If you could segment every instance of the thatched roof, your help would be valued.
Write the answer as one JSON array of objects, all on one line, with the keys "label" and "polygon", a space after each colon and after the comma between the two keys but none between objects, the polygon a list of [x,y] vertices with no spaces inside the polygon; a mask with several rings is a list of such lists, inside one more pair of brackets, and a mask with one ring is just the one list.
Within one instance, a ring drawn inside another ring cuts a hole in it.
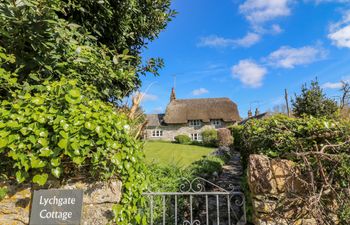
[{"label": "thatched roof", "polygon": [[147,126],[152,127],[157,127],[162,125],[163,123],[164,114],[147,114]]},{"label": "thatched roof", "polygon": [[164,118],[164,122],[167,124],[181,124],[186,123],[190,120],[200,120],[204,122],[208,122],[212,119],[221,119],[226,122],[240,121],[241,119],[238,112],[237,105],[228,98],[203,98],[201,99],[177,99],[172,101],[168,104]]}]

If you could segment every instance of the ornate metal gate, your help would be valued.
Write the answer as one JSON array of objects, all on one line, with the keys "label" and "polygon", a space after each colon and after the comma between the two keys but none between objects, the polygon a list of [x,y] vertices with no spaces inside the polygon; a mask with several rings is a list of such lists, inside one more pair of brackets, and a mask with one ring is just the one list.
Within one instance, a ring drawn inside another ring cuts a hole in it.
[{"label": "ornate metal gate", "polygon": [[211,182],[200,177],[190,180],[185,179],[179,188],[179,192],[147,192],[143,194],[148,197],[148,224],[152,225],[156,225],[160,224],[165,225],[171,224],[180,225],[242,225],[246,224],[245,204],[245,198],[243,193],[238,191],[237,187],[231,186],[230,190],[226,190]]}]

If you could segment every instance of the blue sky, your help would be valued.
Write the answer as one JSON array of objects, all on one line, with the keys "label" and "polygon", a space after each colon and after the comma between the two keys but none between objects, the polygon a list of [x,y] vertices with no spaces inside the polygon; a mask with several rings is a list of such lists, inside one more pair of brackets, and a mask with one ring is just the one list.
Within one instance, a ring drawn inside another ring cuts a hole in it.
[{"label": "blue sky", "polygon": [[301,85],[317,77],[328,96],[339,96],[340,80],[350,80],[350,0],[222,0],[218,1],[208,0],[173,0],[173,8],[177,10],[178,14],[163,32],[143,52],[144,59],[152,57],[163,57],[166,66],[160,71],[160,77],[147,76],[142,78],[143,84],[141,91],[145,94],[142,105],[147,113],[155,113],[164,112],[168,103],[171,89],[174,84],[174,75],[176,75],[176,92],[177,98],[193,98],[228,97],[238,104],[241,117],[246,117],[248,109],[259,107],[261,112],[283,103],[284,88],[288,90],[290,97],[299,92]]}]

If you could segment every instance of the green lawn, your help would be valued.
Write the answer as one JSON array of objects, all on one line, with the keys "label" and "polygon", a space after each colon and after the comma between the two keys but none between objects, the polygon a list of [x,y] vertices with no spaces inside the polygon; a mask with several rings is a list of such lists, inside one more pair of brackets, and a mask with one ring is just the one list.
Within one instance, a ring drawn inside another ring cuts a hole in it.
[{"label": "green lawn", "polygon": [[157,142],[153,141],[151,142],[146,142],[145,145],[146,162],[149,163],[172,164],[182,167],[185,167],[189,165],[193,162],[198,160],[214,151],[214,148],[205,147],[193,145],[186,145],[178,144],[167,142]]}]

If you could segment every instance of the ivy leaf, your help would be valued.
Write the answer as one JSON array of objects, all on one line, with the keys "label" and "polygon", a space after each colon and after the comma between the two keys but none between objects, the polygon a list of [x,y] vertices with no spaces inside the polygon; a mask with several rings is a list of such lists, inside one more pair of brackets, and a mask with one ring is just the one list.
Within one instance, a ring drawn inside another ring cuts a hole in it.
[{"label": "ivy leaf", "polygon": [[60,167],[56,167],[56,168],[51,169],[51,172],[53,175],[54,176],[57,178],[59,178],[62,172],[62,169]]},{"label": "ivy leaf", "polygon": [[49,157],[52,153],[53,155],[53,151],[50,149],[46,147],[47,148],[44,148],[40,149],[40,155],[39,156],[45,157]]},{"label": "ivy leaf", "polygon": [[48,174],[47,173],[43,173],[43,174],[38,175],[40,174],[38,174],[34,176],[32,180],[33,182],[38,184],[42,186],[43,185],[46,183],[48,176]]},{"label": "ivy leaf", "polygon": [[52,158],[51,161],[51,165],[55,167],[59,166],[61,163],[61,159],[59,158]]},{"label": "ivy leaf", "polygon": [[29,159],[31,159],[31,167],[34,168],[40,168],[45,167],[46,163],[46,162],[43,161],[36,157],[33,156]]},{"label": "ivy leaf", "polygon": [[77,98],[79,98],[81,95],[79,90],[77,89],[73,89],[69,91],[69,93],[72,97]]},{"label": "ivy leaf", "polygon": [[68,141],[67,139],[61,139],[58,144],[58,145],[61,149],[65,149],[66,150],[67,149]]},{"label": "ivy leaf", "polygon": [[43,147],[47,147],[48,145],[48,143],[46,139],[42,138],[41,137],[38,141],[38,143],[42,145]]},{"label": "ivy leaf", "polygon": [[80,146],[81,145],[77,142],[72,142],[74,143],[71,143],[70,147],[71,145],[72,149],[76,151],[79,150]]},{"label": "ivy leaf", "polygon": [[17,171],[16,174],[16,179],[18,183],[22,183],[28,176],[28,173],[23,171]]},{"label": "ivy leaf", "polygon": [[84,126],[85,126],[85,128],[89,130],[93,130],[94,128],[93,124],[89,122],[86,122]]},{"label": "ivy leaf", "polygon": [[139,224],[141,221],[141,215],[139,214],[138,213],[135,217],[136,222]]},{"label": "ivy leaf", "polygon": [[34,80],[36,81],[40,81],[40,80],[36,74],[32,73],[28,75],[30,76],[29,77]]},{"label": "ivy leaf", "polygon": [[6,138],[1,138],[0,141],[0,148],[2,148],[6,147],[8,142]]},{"label": "ivy leaf", "polygon": [[73,157],[73,162],[79,165],[81,165],[85,159],[84,157]]},{"label": "ivy leaf", "polygon": [[35,97],[32,99],[32,103],[34,103],[36,105],[42,105],[44,103],[44,99],[39,97]]},{"label": "ivy leaf", "polygon": [[76,104],[80,102],[80,98],[71,98],[71,95],[66,94],[65,96],[65,100],[69,103],[72,104]]}]

